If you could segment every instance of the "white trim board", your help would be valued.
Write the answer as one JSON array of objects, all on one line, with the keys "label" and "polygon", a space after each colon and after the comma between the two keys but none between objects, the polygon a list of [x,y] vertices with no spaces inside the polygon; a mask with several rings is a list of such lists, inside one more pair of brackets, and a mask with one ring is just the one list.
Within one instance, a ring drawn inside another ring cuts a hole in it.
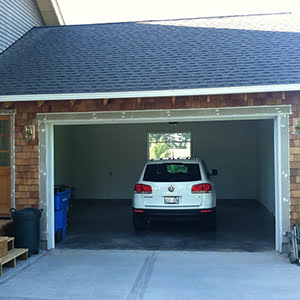
[{"label": "white trim board", "polygon": [[254,93],[277,92],[300,91],[300,84],[284,84],[280,85],[267,85],[249,86],[227,87],[210,88],[188,89],[157,90],[141,91],[106,92],[86,93],[70,93],[48,94],[42,94],[0,95],[0,102],[8,102],[31,101],[67,100],[98,99],[109,99],[132,98],[162,97],[183,96],[219,95],[226,94],[237,94]]},{"label": "white trim board", "polygon": [[149,123],[181,121],[181,122],[206,121],[236,120],[251,119],[268,119],[273,118],[281,114],[291,114],[291,105],[280,105],[276,106],[270,105],[272,106],[250,106],[236,107],[214,108],[172,109],[150,110],[117,111],[76,112],[50,113],[38,113],[37,118],[39,122],[50,123],[57,125],[94,124],[136,123]]},{"label": "white trim board", "polygon": [[280,105],[278,106],[235,107],[229,108],[199,109],[167,110],[127,111],[103,112],[71,113],[56,113],[38,114],[39,130],[39,148],[40,156],[39,160],[40,170],[40,192],[41,206],[44,210],[41,222],[41,240],[45,242],[47,249],[55,248],[54,235],[54,159],[53,154],[54,144],[53,125],[92,124],[153,123],[170,121],[175,122],[183,121],[186,122],[199,121],[244,120],[251,120],[274,119],[274,142],[275,190],[275,212],[276,234],[275,249],[282,253],[283,245],[286,241],[283,236],[285,232],[289,230],[290,222],[289,208],[290,204],[289,193],[289,114],[291,114],[291,105]]}]

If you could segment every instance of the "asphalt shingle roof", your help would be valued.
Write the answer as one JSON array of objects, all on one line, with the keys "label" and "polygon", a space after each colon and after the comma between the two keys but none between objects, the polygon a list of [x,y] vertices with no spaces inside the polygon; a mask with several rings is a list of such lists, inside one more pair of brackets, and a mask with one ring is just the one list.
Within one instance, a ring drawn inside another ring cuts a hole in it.
[{"label": "asphalt shingle roof", "polygon": [[265,85],[300,84],[300,25],[295,22],[290,14],[271,15],[241,16],[176,20],[83,25],[34,28],[0,55],[0,95],[58,94],[63,93],[87,93],[189,89]]}]

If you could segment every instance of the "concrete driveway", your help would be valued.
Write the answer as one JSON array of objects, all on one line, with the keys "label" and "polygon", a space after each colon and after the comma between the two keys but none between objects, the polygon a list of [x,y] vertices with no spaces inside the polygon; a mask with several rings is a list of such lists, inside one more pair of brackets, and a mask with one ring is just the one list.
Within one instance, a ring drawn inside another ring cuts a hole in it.
[{"label": "concrete driveway", "polygon": [[300,299],[300,267],[290,264],[287,258],[274,251],[253,253],[245,252],[199,252],[124,250],[54,250],[46,253],[32,263],[28,263],[23,269],[0,278],[0,299],[147,299],[151,300],[164,299],[285,299]]}]

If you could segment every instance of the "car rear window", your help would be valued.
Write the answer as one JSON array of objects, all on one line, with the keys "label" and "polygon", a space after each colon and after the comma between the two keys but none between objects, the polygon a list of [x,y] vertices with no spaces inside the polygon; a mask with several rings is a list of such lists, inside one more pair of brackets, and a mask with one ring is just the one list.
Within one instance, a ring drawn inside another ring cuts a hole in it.
[{"label": "car rear window", "polygon": [[201,180],[200,170],[199,168],[199,164],[195,164],[189,163],[188,164],[182,163],[162,163],[160,164],[148,164],[146,168],[143,180],[145,181],[160,182],[171,182],[190,181],[194,181]]}]

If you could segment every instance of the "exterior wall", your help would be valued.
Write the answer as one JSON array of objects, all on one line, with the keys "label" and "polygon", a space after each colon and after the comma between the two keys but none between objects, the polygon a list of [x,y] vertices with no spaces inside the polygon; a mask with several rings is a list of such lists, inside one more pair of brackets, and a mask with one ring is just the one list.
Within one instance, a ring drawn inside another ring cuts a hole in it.
[{"label": "exterior wall", "polygon": [[0,23],[0,53],[2,52],[21,37],[34,26],[40,26],[44,25],[44,22],[36,2],[35,0],[16,0],[12,1],[0,1],[0,16],[1,14]]},{"label": "exterior wall", "polygon": [[291,203],[290,207],[291,215],[291,225],[296,224],[300,224],[300,136],[293,134],[294,130],[293,126],[296,120],[300,118],[300,93],[294,95],[289,99],[287,98],[288,102],[293,105],[292,109],[293,113],[290,117],[290,193]]},{"label": "exterior wall", "polygon": [[[0,104],[0,110],[11,109],[16,109],[15,126],[15,180],[16,184],[15,188],[16,192],[15,196],[16,208],[19,209],[26,207],[39,207],[39,194],[38,137],[38,126],[36,117],[36,113],[103,111],[138,110],[165,109],[205,108],[222,107],[254,106],[267,105],[284,105],[291,104],[293,113],[290,117],[290,171],[291,193],[291,224],[300,223],[300,137],[293,134],[293,124],[295,118],[300,118],[300,92],[289,92],[285,93],[267,93],[249,94],[246,98],[244,94],[212,96],[208,97],[204,96],[198,96],[167,98],[123,99],[110,99],[107,104],[104,99],[94,100],[62,101],[47,101],[7,103]],[[27,144],[23,141],[22,132],[25,125],[36,125],[36,140]]]}]

